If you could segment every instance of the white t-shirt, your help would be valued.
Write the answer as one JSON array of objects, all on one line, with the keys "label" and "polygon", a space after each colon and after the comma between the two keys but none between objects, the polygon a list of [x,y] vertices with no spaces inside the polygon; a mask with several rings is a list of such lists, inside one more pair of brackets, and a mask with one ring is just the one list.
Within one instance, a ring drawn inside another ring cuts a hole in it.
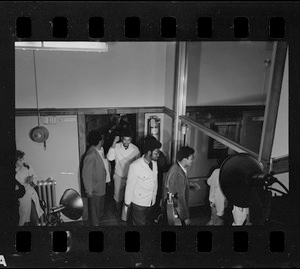
[{"label": "white t-shirt", "polygon": [[138,147],[131,143],[129,145],[127,149],[125,149],[122,142],[120,142],[116,144],[115,148],[110,148],[107,155],[108,160],[113,161],[114,159],[116,163],[115,168],[115,174],[116,174],[121,177],[126,178],[127,178],[129,167],[132,162],[140,157],[140,153]]},{"label": "white t-shirt", "polygon": [[100,150],[99,151],[96,147],[96,149],[102,159],[104,163],[104,165],[106,172],[106,183],[110,182],[111,181],[110,174],[109,166],[107,158],[105,158],[104,154],[104,150],[102,146]]},{"label": "white t-shirt", "polygon": [[224,214],[225,203],[226,199],[222,192],[219,184],[219,180],[220,168],[216,169],[215,169],[209,178],[208,177],[207,183],[210,187],[209,197],[209,201],[215,205],[218,217],[219,216],[223,216]]}]

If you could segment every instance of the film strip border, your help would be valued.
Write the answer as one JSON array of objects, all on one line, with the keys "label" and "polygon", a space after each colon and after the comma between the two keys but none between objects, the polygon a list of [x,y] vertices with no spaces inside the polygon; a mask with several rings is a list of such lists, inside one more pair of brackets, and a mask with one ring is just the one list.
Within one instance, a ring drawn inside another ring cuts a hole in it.
[{"label": "film strip border", "polygon": [[105,267],[109,266],[120,267],[183,267],[192,266],[203,267],[207,266],[226,267],[238,266],[243,267],[278,266],[297,267],[299,263],[299,247],[291,243],[291,238],[299,240],[299,235],[290,230],[285,232],[261,227],[246,229],[240,227],[234,229],[225,227],[212,229],[195,227],[191,229],[176,229],[167,227],[156,229],[152,227],[144,227],[140,229],[133,227],[122,228],[118,227],[112,227],[101,230],[81,229],[74,230],[70,229],[66,230],[56,226],[56,230],[41,230],[29,231],[24,229],[1,237],[1,239],[10,242],[7,254],[3,253],[6,263],[14,267],[32,266],[71,267]]},{"label": "film strip border", "polygon": [[[170,41],[175,40],[276,40],[286,39],[296,16],[295,11],[299,5],[283,2],[270,3],[257,1],[245,3],[229,2],[190,2],[186,3],[172,2],[157,3],[152,1],[139,3],[116,3],[112,1],[112,3],[103,2],[69,3],[44,3],[38,2],[30,4],[22,3],[15,5],[16,9],[7,16],[7,22],[12,26],[10,30],[12,36],[16,37],[16,41],[25,40],[97,40],[110,41],[117,40],[121,41],[150,40]],[[10,3],[5,6],[11,7]]]},{"label": "film strip border", "polygon": [[[139,17],[132,16],[123,19],[123,36],[120,38],[126,38],[129,40],[143,38],[148,30],[146,27],[142,27],[141,23],[143,23]],[[204,39],[210,39],[214,37],[216,29],[219,27],[218,22],[215,23],[212,17],[199,17],[195,23],[194,21],[194,30],[195,38]],[[251,38],[252,27],[249,27],[254,23],[254,19],[250,19],[247,17],[237,16],[232,19],[232,25],[228,28],[232,29],[232,37],[238,39]],[[159,19],[159,29],[157,29],[161,38],[166,39],[173,39],[177,37],[177,34],[181,35],[180,31],[181,25],[178,25],[176,17],[168,16]],[[56,17],[50,20],[50,25],[46,30],[51,31],[53,38],[67,38],[74,29],[70,29],[69,21],[67,17]],[[103,17],[90,17],[86,26],[89,39],[98,39],[105,38],[107,33],[105,22]],[[272,17],[268,19],[267,32],[268,38],[275,39],[285,39],[285,17]],[[32,38],[32,21],[30,17],[18,17],[16,21],[16,34],[17,38]],[[150,28],[154,26],[154,25],[146,25]]]},{"label": "film strip border", "polygon": [[[245,4],[237,3],[190,2],[186,4],[173,2],[156,3],[154,2],[135,4],[131,6],[126,3],[97,3],[87,2],[84,7],[81,3],[43,3],[39,2],[27,3],[1,3],[2,11],[0,30],[2,40],[1,44],[3,59],[9,62],[8,70],[12,71],[12,76],[3,79],[4,83],[13,86],[13,55],[9,57],[6,48],[8,44],[13,52],[13,41],[46,40],[149,41],[221,41],[232,40],[241,41],[277,40],[288,39],[291,45],[291,60],[299,51],[297,41],[299,37],[299,3],[292,4],[283,2],[274,3],[249,2]],[[65,266],[72,265],[76,267],[93,266],[103,267],[112,266],[123,266],[168,267],[172,265],[177,267],[188,266],[232,266],[231,259],[241,261],[235,264],[253,268],[253,261],[261,265],[275,266],[288,260],[284,265],[291,267],[299,267],[299,229],[277,228],[271,231],[258,227],[250,231],[226,228],[202,230],[202,228],[184,229],[162,229],[146,228],[142,229],[111,227],[102,231],[89,231],[88,229],[62,230],[58,227],[53,227],[52,230],[32,229],[13,231],[4,228],[0,235],[1,256],[5,257],[8,266],[15,267],[34,266]],[[299,70],[297,61],[291,63],[292,71]],[[296,152],[291,152],[291,159],[297,160]],[[291,102],[297,107],[296,97]],[[290,115],[296,120],[296,112]],[[295,131],[290,138],[297,137]],[[297,84],[294,77],[292,85]],[[5,112],[11,111],[4,106]],[[295,188],[297,182],[291,182]]]},{"label": "film strip border", "polygon": [[[72,239],[72,235],[70,231],[55,231],[50,232],[51,240],[51,252],[66,252],[70,250],[70,242]],[[124,234],[124,250],[127,252],[139,252],[141,249],[141,233],[131,228],[132,231],[126,231]],[[198,231],[196,237],[195,249],[199,252],[213,252],[213,233],[210,231]],[[176,231],[162,231],[160,234],[160,248],[161,252],[170,253],[175,253],[177,249]],[[16,233],[15,242],[15,250],[20,253],[27,253],[31,251],[32,247],[32,232],[28,231],[20,231]],[[248,231],[233,231],[232,246],[232,250],[235,252],[247,252],[249,248],[248,235]],[[90,231],[88,234],[88,250],[91,252],[104,252],[104,231]],[[280,231],[269,232],[269,252],[284,252],[285,248],[284,232]]]}]

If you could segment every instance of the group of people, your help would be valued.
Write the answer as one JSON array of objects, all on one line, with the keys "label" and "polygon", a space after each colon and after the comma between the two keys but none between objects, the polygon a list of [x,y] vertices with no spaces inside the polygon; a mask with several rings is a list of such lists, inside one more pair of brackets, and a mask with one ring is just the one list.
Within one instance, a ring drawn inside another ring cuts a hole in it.
[{"label": "group of people", "polygon": [[[139,148],[132,143],[132,135],[130,130],[123,130],[120,137],[116,136],[106,155],[103,149],[105,133],[98,130],[92,130],[88,135],[88,142],[89,146],[84,156],[81,172],[81,176],[88,201],[88,221],[90,226],[98,226],[104,216],[105,207],[106,184],[113,180],[114,192],[113,196],[115,203],[117,220],[121,224],[125,222],[135,225],[145,225],[165,219],[166,214],[164,205],[169,193],[174,194],[174,210],[182,225],[186,226],[191,224],[189,209],[189,189],[199,190],[201,186],[188,180],[187,169],[193,165],[195,152],[193,148],[186,146],[182,147],[178,150],[176,163],[169,167],[166,157],[161,150],[162,144],[153,136],[145,137],[141,155]],[[24,152],[17,150],[16,155],[16,166],[15,189],[19,204],[19,226],[28,225],[38,225],[39,218],[44,214],[36,189],[37,177],[31,166],[24,162]],[[207,182],[210,188],[209,199],[211,211],[211,217],[207,225],[224,225],[224,214],[227,203],[219,185],[220,167],[213,171]],[[249,214],[249,210],[244,210],[234,206],[232,212],[234,220],[233,225],[242,225]],[[115,161],[115,166],[112,174],[111,161]]]},{"label": "group of people", "polygon": [[158,222],[162,216],[163,208],[163,201],[167,192],[177,193],[176,210],[183,225],[188,225],[191,223],[188,209],[189,189],[193,188],[197,190],[201,188],[199,185],[188,180],[187,175],[187,168],[193,164],[194,160],[194,150],[188,146],[180,148],[177,154],[178,161],[169,169],[165,155],[161,151],[162,144],[153,136],[147,136],[144,140],[143,148],[141,153],[137,146],[132,143],[132,136],[129,130],[123,130],[120,137],[116,136],[105,157],[103,149],[104,134],[97,130],[92,130],[89,134],[88,139],[89,147],[83,160],[82,173],[82,178],[84,186],[88,199],[88,213],[89,224],[93,226],[98,226],[104,214],[105,184],[109,181],[111,171],[109,161],[115,161],[115,168],[112,176],[114,185],[114,199],[117,211],[117,218],[120,223],[125,221],[134,225],[143,225],[150,224],[154,221]]}]

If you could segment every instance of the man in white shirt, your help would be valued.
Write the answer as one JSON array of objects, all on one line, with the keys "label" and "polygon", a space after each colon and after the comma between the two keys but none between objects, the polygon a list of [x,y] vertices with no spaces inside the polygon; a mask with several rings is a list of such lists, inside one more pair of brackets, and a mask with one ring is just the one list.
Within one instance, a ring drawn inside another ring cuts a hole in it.
[{"label": "man in white shirt", "polygon": [[121,134],[121,142],[119,142],[119,136],[116,136],[113,143],[108,152],[107,157],[108,160],[111,161],[115,160],[115,169],[113,177],[114,181],[114,199],[116,203],[117,211],[117,218],[120,218],[121,211],[124,198],[125,189],[127,177],[130,164],[135,160],[140,157],[140,152],[137,146],[131,143],[132,139],[132,135],[130,130],[124,129]]},{"label": "man in white shirt", "polygon": [[145,139],[144,151],[145,153],[142,157],[137,160],[130,165],[126,187],[125,196],[125,206],[131,208],[132,224],[135,225],[146,225],[147,221],[150,211],[151,206],[155,205],[158,184],[157,181],[158,170],[157,169],[157,160],[159,156],[159,149],[161,148],[161,144],[158,140],[150,139]]}]

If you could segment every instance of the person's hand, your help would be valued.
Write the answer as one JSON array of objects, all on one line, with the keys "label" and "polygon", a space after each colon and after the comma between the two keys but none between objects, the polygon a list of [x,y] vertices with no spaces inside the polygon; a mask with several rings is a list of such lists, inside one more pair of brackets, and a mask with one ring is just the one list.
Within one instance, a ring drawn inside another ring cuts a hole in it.
[{"label": "person's hand", "polygon": [[26,178],[25,183],[29,184],[33,182],[33,175],[30,175]]},{"label": "person's hand", "polygon": [[192,189],[197,191],[201,189],[200,185],[198,183],[190,182],[190,186]]},{"label": "person's hand", "polygon": [[197,191],[201,189],[200,185],[198,183],[194,183],[194,189]]},{"label": "person's hand", "polygon": [[186,226],[189,226],[191,224],[191,220],[189,219],[185,219],[187,220],[184,220]]},{"label": "person's hand", "polygon": [[116,144],[120,139],[120,137],[118,136],[116,136],[113,142],[113,144]]},{"label": "person's hand", "polygon": [[92,193],[87,193],[87,197],[90,198],[94,197],[93,196]]}]

